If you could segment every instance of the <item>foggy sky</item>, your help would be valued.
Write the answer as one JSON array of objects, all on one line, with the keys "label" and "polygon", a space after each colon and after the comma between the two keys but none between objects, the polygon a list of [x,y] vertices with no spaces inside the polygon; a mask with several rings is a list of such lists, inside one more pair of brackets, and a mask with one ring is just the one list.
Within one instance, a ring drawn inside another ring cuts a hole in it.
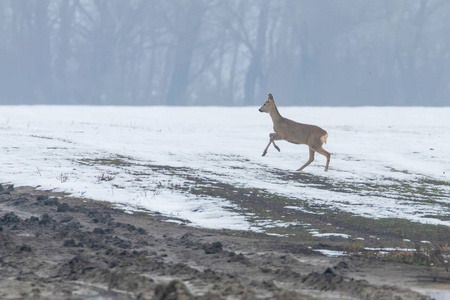
[{"label": "foggy sky", "polygon": [[272,0],[32,0],[25,1],[1,0],[0,8],[0,104],[79,104],[132,105],[258,105],[265,101],[270,91],[281,105],[326,105],[333,106],[376,105],[450,105],[450,2],[446,0],[390,0],[382,1],[344,0],[340,1]]}]

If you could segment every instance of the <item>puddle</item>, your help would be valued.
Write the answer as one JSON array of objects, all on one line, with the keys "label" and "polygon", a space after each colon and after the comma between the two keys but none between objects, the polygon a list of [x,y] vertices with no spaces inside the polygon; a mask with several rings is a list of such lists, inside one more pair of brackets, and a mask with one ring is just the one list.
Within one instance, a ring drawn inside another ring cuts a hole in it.
[{"label": "puddle", "polygon": [[419,292],[427,296],[431,297],[431,299],[436,300],[449,300],[450,298],[450,287],[449,285],[448,289],[426,289],[416,290]]}]

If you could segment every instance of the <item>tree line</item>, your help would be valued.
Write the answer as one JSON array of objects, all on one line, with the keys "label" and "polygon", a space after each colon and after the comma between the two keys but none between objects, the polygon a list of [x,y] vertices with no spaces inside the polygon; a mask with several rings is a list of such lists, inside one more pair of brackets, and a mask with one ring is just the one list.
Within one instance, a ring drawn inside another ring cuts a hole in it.
[{"label": "tree line", "polygon": [[449,105],[450,69],[448,65],[450,57],[450,2],[444,0],[344,1],[322,0],[102,0],[1,0],[0,5],[0,104],[94,104],[117,105],[253,105],[262,103],[270,92],[285,105]]}]

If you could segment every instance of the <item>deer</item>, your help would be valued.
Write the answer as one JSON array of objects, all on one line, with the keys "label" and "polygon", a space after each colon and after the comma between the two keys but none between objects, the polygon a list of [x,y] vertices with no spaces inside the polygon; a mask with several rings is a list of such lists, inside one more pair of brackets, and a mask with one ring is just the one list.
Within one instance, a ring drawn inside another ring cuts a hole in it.
[{"label": "deer", "polygon": [[296,171],[301,171],[314,161],[315,152],[324,155],[327,159],[325,169],[324,171],[327,172],[329,166],[331,154],[322,148],[323,144],[327,142],[328,135],[327,131],[317,126],[313,125],[298,123],[289,119],[282,117],[278,110],[274,100],[272,94],[268,94],[268,99],[258,111],[268,113],[272,119],[275,133],[269,133],[269,142],[261,156],[265,156],[269,147],[272,144],[280,153],[280,148],[275,143],[275,141],[284,140],[296,144],[305,144],[309,146],[309,158],[307,162]]}]

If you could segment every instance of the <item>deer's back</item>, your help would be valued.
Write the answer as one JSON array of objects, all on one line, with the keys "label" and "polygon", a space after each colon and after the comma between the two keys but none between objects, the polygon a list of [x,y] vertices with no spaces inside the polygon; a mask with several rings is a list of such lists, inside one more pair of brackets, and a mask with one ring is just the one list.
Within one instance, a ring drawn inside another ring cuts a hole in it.
[{"label": "deer's back", "polygon": [[292,143],[297,144],[308,144],[315,140],[326,134],[326,131],[319,127],[315,125],[305,124],[296,122],[289,119],[284,118],[278,122],[274,125],[274,129],[277,134],[285,140]]}]

